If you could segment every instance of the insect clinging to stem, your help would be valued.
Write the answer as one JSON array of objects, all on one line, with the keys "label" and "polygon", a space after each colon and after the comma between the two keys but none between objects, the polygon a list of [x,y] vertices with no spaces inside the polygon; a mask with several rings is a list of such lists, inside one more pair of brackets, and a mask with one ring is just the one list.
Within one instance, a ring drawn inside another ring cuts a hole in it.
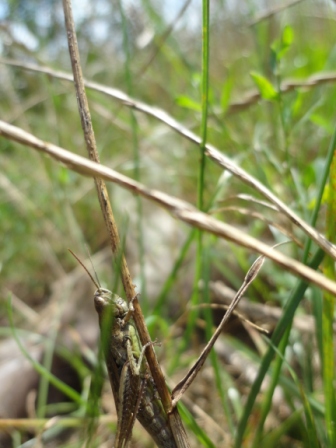
[{"label": "insect clinging to stem", "polygon": [[77,256],[69,249],[71,253],[83,267],[97,288],[94,294],[94,303],[98,316],[107,369],[116,405],[118,416],[118,422],[114,448],[122,448],[127,447],[132,435],[132,431],[136,418],[151,436],[159,448],[178,448],[168,421],[168,417],[164,409],[144,355],[147,346],[153,344],[153,341],[142,347],[136,327],[133,321],[133,308],[132,301],[128,304],[121,297],[107,289],[101,287]]}]

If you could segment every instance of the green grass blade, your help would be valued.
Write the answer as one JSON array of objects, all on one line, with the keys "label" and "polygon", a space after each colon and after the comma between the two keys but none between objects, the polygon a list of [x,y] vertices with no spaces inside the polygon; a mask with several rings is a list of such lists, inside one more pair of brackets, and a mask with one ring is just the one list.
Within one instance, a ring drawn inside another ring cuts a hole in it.
[{"label": "green grass blade", "polygon": [[[136,225],[137,241],[139,256],[140,278],[142,298],[141,302],[144,315],[147,315],[148,307],[148,300],[146,292],[145,259],[144,239],[143,222],[143,213],[142,200],[140,196],[137,194],[135,198],[137,211],[136,218]],[[123,47],[126,58],[124,67],[126,86],[127,84],[127,92],[130,96],[134,96],[133,79],[131,68],[131,56],[128,35],[127,22],[124,11],[123,2],[120,0],[118,1],[122,22]],[[138,123],[133,109],[131,107],[129,110],[132,135],[133,159],[134,168],[133,173],[135,180],[140,181],[140,160],[138,130]]]},{"label": "green grass blade", "polygon": [[201,103],[202,107],[201,135],[200,152],[200,158],[198,180],[198,197],[197,204],[199,209],[203,210],[204,197],[205,177],[206,156],[205,152],[206,150],[205,146],[207,141],[207,129],[208,113],[209,91],[209,34],[210,36],[209,27],[209,11],[210,9],[209,0],[202,0],[203,9],[202,42],[202,99]]},{"label": "green grass blade", "polygon": [[[333,333],[334,307],[334,297],[330,294],[324,292],[323,297],[322,324],[323,360],[323,382],[326,411],[326,427],[330,446],[336,446],[336,427],[335,429],[336,406],[334,385],[335,373],[334,348]],[[331,241],[335,241],[336,198],[336,159],[335,153],[331,164],[330,173],[329,192],[327,216],[327,237]],[[324,272],[327,277],[335,279],[335,261],[327,256],[324,263]]]},{"label": "green grass blade", "polygon": [[[316,202],[310,223],[314,227],[316,224],[321,205],[326,183],[329,176],[330,169],[332,162],[334,154],[334,150],[336,146],[336,126],[331,140],[329,146],[324,168],[318,189],[317,193]],[[308,238],[305,248],[303,260],[305,262],[307,259],[310,249],[312,241]]]},{"label": "green grass blade", "polygon": [[85,403],[81,396],[75,391],[51,373],[42,365],[33,358],[31,356],[25,348],[21,342],[16,332],[14,323],[13,318],[11,302],[9,298],[7,305],[7,311],[12,332],[14,338],[22,353],[29,361],[35,370],[42,376],[48,379],[51,384],[57,388],[65,395],[79,405],[83,405]]},{"label": "green grass blade", "polygon": [[[269,368],[274,356],[274,348],[271,346],[263,358],[260,367],[257,377],[253,384],[241,419],[239,423],[234,448],[241,448],[244,433],[246,429],[248,420],[250,415],[264,378]],[[288,302],[288,304],[283,314],[276,327],[271,340],[274,347],[278,346],[284,333],[285,333],[286,329],[291,322],[303,296],[308,286],[307,282],[301,280],[293,292]],[[317,269],[324,257],[324,252],[320,249],[318,249],[315,254],[309,266],[314,269]]]},{"label": "green grass blade", "polygon": [[[205,173],[206,159],[207,126],[208,114],[209,86],[209,0],[202,0],[203,9],[202,46],[202,95],[201,99],[202,111],[201,132],[200,155],[197,190],[197,205],[200,210],[203,210],[204,206]],[[197,244],[196,257],[195,272],[193,284],[193,293],[191,299],[191,303],[192,309],[189,315],[186,331],[177,352],[180,354],[185,350],[194,330],[197,317],[199,312],[197,306],[200,300],[200,295],[198,285],[202,275],[203,267],[202,258],[203,250],[202,231],[196,230],[196,236]]]},{"label": "green grass blade", "polygon": [[[232,412],[230,408],[227,391],[224,391],[224,386],[222,382],[222,377],[217,355],[214,349],[210,351],[210,358],[215,378],[216,388],[219,394],[229,428],[232,435],[234,434],[234,428]],[[211,250],[212,248],[211,241],[216,240],[215,238],[209,238],[210,242],[204,249],[203,254],[203,266],[204,270],[203,272],[204,286],[203,291],[204,303],[210,305],[209,283],[210,279],[211,257]],[[213,326],[212,311],[210,307],[204,307],[204,313],[206,324],[206,338],[208,342],[211,339],[213,331]]]},{"label": "green grass blade", "polygon": [[178,407],[179,412],[183,420],[186,424],[191,430],[195,437],[197,438],[201,445],[207,448],[216,448],[216,447],[207,435],[199,426],[194,418],[187,408],[188,407],[184,406],[181,402],[179,402]]},{"label": "green grass blade", "polygon": [[156,315],[159,314],[165,302],[166,298],[176,279],[179,270],[182,266],[184,260],[188,252],[192,242],[194,241],[196,233],[196,229],[192,229],[190,232],[181,249],[178,257],[174,264],[173,268],[166,280],[157,299],[157,301],[152,314]]},{"label": "green grass blade", "polygon": [[[317,199],[311,221],[311,225],[315,225],[322,200],[323,193],[328,175],[333,156],[334,148],[336,144],[336,128],[329,147],[325,167],[318,191]],[[275,372],[271,382],[271,385],[266,396],[263,408],[261,419],[258,427],[254,446],[256,446],[257,442],[260,438],[262,433],[264,423],[271,405],[271,400],[277,383],[277,379],[280,374],[282,361],[280,357],[276,363]],[[295,297],[295,291],[298,291],[302,283],[301,281],[297,288],[293,293],[289,301],[288,308],[292,302],[292,305],[297,302],[296,309],[301,299],[300,296]],[[311,244],[311,240],[307,240],[304,251],[303,260],[306,261],[307,259]],[[287,345],[292,317],[288,321],[288,326],[287,335],[283,341],[283,349]],[[265,360],[268,355],[270,355],[270,349],[264,359]],[[272,358],[264,364],[270,364]],[[241,424],[246,417],[244,413]],[[286,311],[283,316],[283,319],[286,315]],[[261,368],[258,373],[261,374]],[[252,393],[253,386],[250,392]],[[237,438],[240,438],[239,433]],[[293,318],[295,310],[293,312]],[[280,321],[277,327],[279,327]],[[275,338],[275,332],[273,336]],[[245,426],[246,428],[247,419]],[[317,253],[315,257],[319,254]]]},{"label": "green grass blade", "polygon": [[281,355],[275,360],[275,364],[272,373],[271,381],[268,389],[265,395],[262,406],[261,413],[254,440],[253,448],[257,448],[260,443],[262,436],[264,426],[266,419],[269,414],[272,404],[272,400],[275,389],[278,383],[283,361],[283,356],[285,352],[288,342],[291,329],[291,322],[287,328],[280,342],[278,351]]},{"label": "green grass blade", "polygon": [[305,429],[307,433],[306,441],[307,439],[309,448],[319,448],[319,444],[317,431],[314,418],[310,404],[301,382],[295,372],[285,359],[283,353],[279,350],[277,348],[273,347],[289,371],[300,394],[304,409],[306,421]]}]

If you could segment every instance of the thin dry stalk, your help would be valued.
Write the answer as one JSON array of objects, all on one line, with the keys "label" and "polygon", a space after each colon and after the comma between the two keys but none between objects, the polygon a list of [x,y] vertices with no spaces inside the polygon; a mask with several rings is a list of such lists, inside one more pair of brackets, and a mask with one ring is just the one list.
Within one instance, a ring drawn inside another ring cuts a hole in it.
[{"label": "thin dry stalk", "polygon": [[234,227],[218,220],[197,209],[190,204],[160,191],[148,188],[142,184],[131,179],[103,165],[98,164],[50,143],[41,140],[21,129],[6,123],[0,120],[0,135],[45,153],[64,164],[69,168],[82,174],[93,177],[98,176],[108,181],[112,181],[135,194],[139,194],[161,206],[171,213],[174,217],[192,226],[206,231],[263,255],[272,260],[287,270],[307,281],[315,284],[324,290],[336,295],[336,283],[321,274],[265,244]]},{"label": "thin dry stalk", "polygon": [[[90,159],[99,164],[99,158],[87,99],[85,89],[82,72],[76,34],[71,5],[71,0],[63,0],[63,5],[69,50],[73,73],[79,112],[86,145]],[[95,177],[94,179],[99,200],[108,232],[113,254],[117,260],[120,260],[120,269],[122,281],[126,295],[129,301],[135,298],[136,294],[126,260],[121,250],[117,226],[114,218],[106,186],[103,179]],[[146,350],[146,355],[152,375],[157,387],[163,405],[167,413],[171,412],[172,408],[172,404],[171,397],[165,382],[164,376],[158,363],[155,352],[152,345]],[[134,311],[134,319],[142,344],[145,345],[150,342],[150,338],[138,300],[136,297],[133,301]],[[177,439],[185,440],[183,445],[180,441],[179,447],[188,447],[187,437],[177,410],[178,409],[174,409],[170,416],[174,433]],[[117,395],[118,393],[116,384],[112,384],[112,388],[116,403],[118,403]]]},{"label": "thin dry stalk", "polygon": [[[159,109],[147,105],[128,96],[122,91],[97,83],[88,80],[84,80],[85,86],[90,89],[98,91],[112,97],[121,102],[126,106],[134,108],[158,119],[179,132],[174,125],[172,127],[163,117],[169,117],[169,115]],[[287,93],[297,88],[308,89],[322,85],[336,82],[336,74],[333,70],[328,72],[317,73],[305,79],[289,79],[282,82],[280,89],[280,93]],[[47,66],[41,66],[34,64],[28,64],[12,59],[0,58],[0,63],[40,73],[44,73],[58,79],[73,82],[73,76],[69,73],[53,69]],[[257,103],[262,98],[259,90],[253,89],[243,95],[241,100],[232,101],[229,105],[225,115],[233,114],[241,111]],[[162,112],[158,116],[157,112]],[[173,122],[174,119],[170,117]],[[163,112],[164,116],[161,115]]]},{"label": "thin dry stalk", "polygon": [[251,27],[259,23],[264,20],[268,19],[274,15],[299,3],[303,1],[304,0],[292,0],[288,2],[283,4],[278,5],[267,10],[259,14],[247,25]]},{"label": "thin dry stalk", "polygon": [[[264,334],[269,335],[269,331],[266,329],[254,323],[246,317],[237,311],[235,310],[231,313],[239,319],[246,324],[259,332]],[[208,304],[209,303],[205,303],[189,308],[192,309],[202,309],[209,308],[213,310],[223,310],[228,311],[230,308],[230,304],[227,305],[214,303]]]},{"label": "thin dry stalk", "polygon": [[221,333],[224,326],[233,313],[243,295],[249,286],[257,276],[264,262],[265,257],[261,256],[256,259],[247,273],[241,286],[236,294],[223,318],[215,332],[197,360],[183,379],[177,384],[172,393],[173,400],[173,404],[176,405],[198,374],[205,362],[210,352]]},{"label": "thin dry stalk", "polygon": [[[252,302],[244,296],[238,304],[238,310],[250,319],[259,324],[266,325],[269,330],[273,330],[273,329],[280,319],[284,311],[279,307],[269,305],[265,303],[256,303]],[[209,281],[209,289],[214,293],[216,300],[220,300],[228,306],[232,301],[235,295],[235,291],[229,287],[225,285],[220,281]],[[315,333],[315,318],[311,315],[299,316],[301,315],[295,315],[293,321],[293,328],[296,328],[299,332]],[[336,334],[336,322],[334,325],[334,331]]]},{"label": "thin dry stalk", "polygon": [[[290,92],[298,88],[307,89],[315,87],[324,84],[335,83],[336,79],[336,73],[332,71],[330,72],[318,73],[309,77],[305,80],[295,79],[290,79],[285,81],[281,84],[280,91],[282,94]],[[244,95],[242,99],[231,103],[230,104],[226,112],[227,115],[233,114],[245,109],[257,103],[261,98],[260,91],[256,90],[252,90]]]},{"label": "thin dry stalk", "polygon": [[279,230],[282,234],[287,236],[292,241],[296,243],[300,248],[304,247],[303,243],[296,237],[294,233],[287,229],[283,226],[275,221],[269,219],[262,214],[252,210],[245,208],[233,206],[226,206],[228,207],[223,207],[216,209],[211,210],[209,213],[210,214],[224,213],[232,211],[245,215],[265,223],[267,226],[271,227],[271,226]]},{"label": "thin dry stalk", "polygon": [[153,62],[156,57],[160,52],[165,42],[168,38],[177,24],[180,19],[184,14],[189,6],[192,0],[186,0],[185,2],[172,20],[170,24],[162,35],[156,40],[155,44],[155,48],[150,57],[145,63],[138,71],[135,76],[136,79],[144,74],[148,68]]},{"label": "thin dry stalk", "polygon": [[[277,209],[290,219],[293,224],[300,228],[319,246],[336,261],[336,247],[314,228],[309,225],[264,185],[235,163],[211,144],[206,144],[206,155],[214,162],[230,172],[246,184],[250,186],[261,194],[277,207]],[[198,136],[178,122],[164,111],[147,105],[130,97],[120,90],[115,89],[92,82],[84,81],[86,87],[99,91],[112,97],[123,103],[126,106],[131,107],[157,119],[165,124],[178,133],[197,145],[198,148],[202,140]],[[4,62],[30,70],[45,73],[63,80],[73,81],[71,74],[53,70],[47,67],[39,67],[6,60],[0,60],[0,62]],[[325,75],[319,75],[315,77],[308,78],[308,81],[302,84],[294,82],[288,84],[288,89],[300,86],[308,86],[316,85],[322,82],[336,81],[336,77],[335,73]]]},{"label": "thin dry stalk", "polygon": [[[63,428],[83,427],[89,423],[89,419],[80,417],[64,418],[55,417],[51,419],[29,419],[25,418],[21,419],[0,419],[0,430],[4,430],[3,431],[15,428],[19,430],[28,430],[33,431],[37,429],[40,430],[49,428],[52,426],[59,426]],[[116,416],[105,415],[99,417],[98,422],[100,424],[105,424],[107,425],[116,422]]]}]

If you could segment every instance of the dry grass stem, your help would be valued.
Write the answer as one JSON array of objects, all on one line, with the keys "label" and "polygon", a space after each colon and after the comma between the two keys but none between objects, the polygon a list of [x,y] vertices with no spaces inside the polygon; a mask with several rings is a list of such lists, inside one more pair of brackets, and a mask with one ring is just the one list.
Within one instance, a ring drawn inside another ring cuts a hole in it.
[{"label": "dry grass stem", "polygon": [[134,193],[142,196],[158,204],[170,212],[176,218],[194,227],[205,230],[222,238],[230,240],[239,245],[261,254],[272,260],[289,271],[309,282],[316,284],[324,290],[336,295],[336,283],[310,268],[278,251],[232,226],[216,219],[198,210],[190,204],[160,191],[148,188],[141,184],[105,166],[93,162],[50,143],[45,142],[25,131],[0,120],[0,135],[38,150],[47,154],[65,165],[69,168],[82,174],[93,177],[99,176],[107,181],[113,182]]},{"label": "dry grass stem", "polygon": [[[64,428],[84,427],[85,425],[89,424],[90,419],[86,418],[76,417],[70,418],[63,418],[41,419],[29,419],[25,418],[19,419],[0,419],[0,430],[8,430],[14,428],[21,430],[23,429],[32,431],[46,429],[46,427],[50,428],[52,426],[60,426]],[[98,423],[101,424],[105,424],[105,425],[116,422],[117,418],[116,416],[107,415],[99,416]]]},{"label": "dry grass stem", "polygon": [[[84,82],[82,72],[75,28],[72,11],[71,0],[63,0],[63,5],[69,50],[73,73],[79,112],[89,158],[99,164],[99,160],[89,107],[86,95]],[[106,186],[104,180],[100,177],[94,177],[98,196],[105,222],[114,256],[116,260],[120,260],[120,270],[122,281],[126,295],[129,301],[136,296],[136,292],[131,277],[126,260],[122,252],[116,223],[113,214]],[[152,345],[146,351],[146,355],[152,375],[156,385],[164,407],[167,413],[172,409],[171,397],[165,382],[164,376],[158,363],[154,349]],[[142,344],[145,345],[151,340],[145,322],[137,297],[133,302],[134,310],[134,319]],[[177,437],[186,440],[185,444],[179,444],[178,447],[188,447],[187,437],[178,413],[177,408],[169,418],[172,419],[175,430],[174,435],[176,431],[184,432],[182,436],[177,435]],[[112,389],[116,403],[118,407],[118,380],[110,376]],[[118,369],[114,368],[115,374]]]},{"label": "dry grass stem", "polygon": [[[126,106],[131,107],[157,119],[164,122],[169,126],[178,131],[173,122],[172,126],[164,119],[164,115],[174,121],[168,114],[160,109],[152,107],[146,104],[132,98],[120,90],[88,80],[84,80],[85,86],[90,89],[98,91],[112,97],[121,102]],[[305,79],[289,79],[282,82],[280,89],[280,93],[287,93],[299,88],[308,89],[322,85],[336,82],[336,71],[327,71],[329,72],[317,73]],[[34,64],[28,64],[12,59],[0,58],[0,63],[39,73],[43,73],[58,79],[73,82],[73,78],[71,74],[63,71],[53,69],[47,66],[43,66]],[[232,101],[227,108],[226,115],[237,113],[257,103],[261,98],[261,94],[257,89],[253,89],[244,94],[241,100]],[[162,113],[157,115],[157,111]]]},{"label": "dry grass stem", "polygon": [[[256,324],[251,321],[246,317],[237,311],[235,310],[231,313],[239,319],[259,332],[265,334],[269,334],[268,330]],[[200,309],[209,308],[213,310],[225,310],[225,311],[229,310],[230,306],[230,304],[226,305],[214,303],[210,303],[212,304],[201,304],[197,306],[191,307],[191,309]]]},{"label": "dry grass stem", "polygon": [[285,9],[287,9],[303,1],[304,0],[291,0],[286,3],[278,5],[267,10],[257,15],[257,17],[250,22],[248,26],[253,26],[259,23],[264,20],[268,19],[274,15],[279,13]]},{"label": "dry grass stem", "polygon": [[[246,184],[250,186],[261,194],[272,203],[297,226],[301,228],[310,238],[328,254],[336,260],[336,247],[315,229],[308,224],[293,211],[263,184],[240,167],[211,144],[206,144],[206,155],[214,162],[230,172]],[[201,140],[198,136],[178,122],[172,117],[164,111],[133,99],[121,91],[89,81],[84,81],[85,86],[108,95],[123,103],[126,106],[133,108],[157,119],[164,123],[178,133],[194,143],[199,147]],[[336,82],[336,73],[324,75],[316,75],[301,83],[296,81],[285,84],[284,91],[288,91],[298,87],[311,87],[326,82]],[[0,62],[5,62],[26,69],[47,74],[54,77],[73,82],[73,76],[64,72],[53,70],[47,67],[40,67],[33,65],[18,63],[14,61],[0,60]],[[255,101],[261,97],[259,96]]]},{"label": "dry grass stem", "polygon": [[267,218],[261,213],[245,208],[233,206],[226,206],[228,207],[223,207],[213,210],[211,210],[210,214],[224,213],[230,211],[236,212],[240,214],[245,215],[265,223],[269,227],[271,226],[278,229],[282,234],[287,236],[290,240],[296,243],[298,247],[303,248],[304,246],[302,242],[298,240],[294,233],[275,221]]},{"label": "dry grass stem", "polygon": [[[267,326],[268,330],[272,330],[280,319],[283,313],[283,309],[279,307],[267,305],[267,304],[254,303],[243,297],[240,301],[237,307],[239,311],[243,312],[245,316],[254,321]],[[217,300],[219,300],[229,306],[235,295],[235,291],[231,288],[218,281],[209,281],[209,288],[214,294]],[[302,316],[296,315],[293,320],[293,327],[299,331],[313,334],[315,331],[315,320],[313,316],[309,315]],[[336,333],[336,324],[334,324],[334,330]]]},{"label": "dry grass stem", "polygon": [[207,358],[216,341],[220,335],[227,321],[228,321],[246,290],[257,276],[265,260],[264,256],[260,256],[254,262],[247,273],[241,286],[237,292],[222,320],[214,333],[197,360],[183,379],[177,384],[172,393],[173,400],[173,404],[176,405],[186,391],[190,386],[198,374]]}]

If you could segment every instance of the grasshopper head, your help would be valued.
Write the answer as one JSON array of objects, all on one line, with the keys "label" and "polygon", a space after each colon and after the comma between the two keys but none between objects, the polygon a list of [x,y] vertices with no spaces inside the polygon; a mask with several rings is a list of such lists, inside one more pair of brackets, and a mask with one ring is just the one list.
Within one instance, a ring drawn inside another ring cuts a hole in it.
[{"label": "grasshopper head", "polygon": [[97,312],[100,317],[108,310],[113,314],[115,318],[123,318],[126,314],[128,310],[127,303],[120,297],[118,295],[113,293],[107,289],[103,288],[96,289],[94,296],[94,301],[95,307]]}]

